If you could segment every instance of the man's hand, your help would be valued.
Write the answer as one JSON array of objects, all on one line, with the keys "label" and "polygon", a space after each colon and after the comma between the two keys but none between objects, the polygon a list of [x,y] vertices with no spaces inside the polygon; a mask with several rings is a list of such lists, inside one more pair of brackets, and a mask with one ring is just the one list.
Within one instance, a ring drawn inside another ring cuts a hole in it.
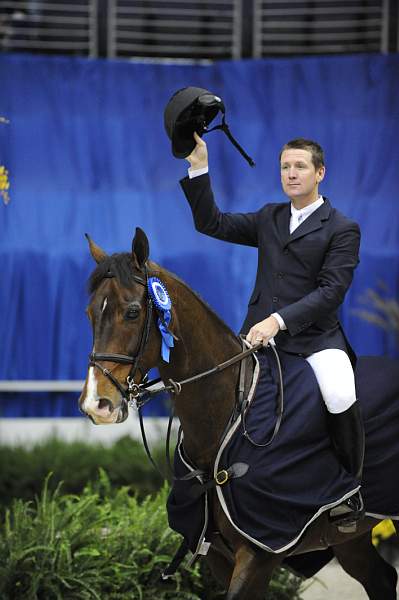
[{"label": "man's hand", "polygon": [[193,151],[186,159],[190,164],[192,169],[199,169],[203,168],[208,167],[208,157],[207,148],[206,144],[196,132],[194,132],[194,138],[196,142],[196,146]]},{"label": "man's hand", "polygon": [[274,316],[270,316],[262,321],[256,324],[251,328],[246,337],[247,341],[252,345],[262,342],[265,347],[270,339],[274,337],[278,333],[280,329],[278,322]]}]

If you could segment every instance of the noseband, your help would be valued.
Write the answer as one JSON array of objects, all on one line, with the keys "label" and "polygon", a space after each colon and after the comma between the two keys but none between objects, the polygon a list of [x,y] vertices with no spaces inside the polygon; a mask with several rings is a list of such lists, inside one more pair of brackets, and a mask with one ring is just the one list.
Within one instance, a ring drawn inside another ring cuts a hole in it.
[{"label": "noseband", "polygon": [[[143,329],[137,352],[134,356],[130,356],[121,354],[105,353],[100,353],[92,352],[89,356],[89,365],[98,369],[119,391],[124,403],[134,403],[139,394],[140,390],[139,385],[134,382],[134,378],[138,369],[139,363],[143,355],[150,333],[152,317],[152,309],[153,305],[151,297],[148,291],[148,273],[146,265],[145,268],[145,279],[135,275],[133,277],[134,280],[145,287],[147,295],[147,305],[145,325]],[[112,362],[120,364],[131,364],[132,366],[126,379],[127,387],[123,387],[110,370],[103,367],[98,361],[104,362]],[[115,276],[109,271],[106,276],[111,278]]]}]

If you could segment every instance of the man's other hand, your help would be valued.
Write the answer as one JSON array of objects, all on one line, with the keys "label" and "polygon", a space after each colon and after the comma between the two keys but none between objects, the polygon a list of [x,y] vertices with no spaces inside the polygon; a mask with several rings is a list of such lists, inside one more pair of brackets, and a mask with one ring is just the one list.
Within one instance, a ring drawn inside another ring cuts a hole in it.
[{"label": "man's other hand", "polygon": [[279,331],[280,329],[278,322],[274,316],[269,316],[269,317],[258,323],[253,326],[248,333],[246,337],[247,341],[252,345],[255,345],[262,342],[265,347],[271,338],[272,339]]},{"label": "man's other hand", "polygon": [[208,157],[207,148],[206,144],[196,132],[194,132],[194,138],[196,142],[196,145],[193,151],[186,159],[190,164],[192,169],[199,169],[208,167]]}]

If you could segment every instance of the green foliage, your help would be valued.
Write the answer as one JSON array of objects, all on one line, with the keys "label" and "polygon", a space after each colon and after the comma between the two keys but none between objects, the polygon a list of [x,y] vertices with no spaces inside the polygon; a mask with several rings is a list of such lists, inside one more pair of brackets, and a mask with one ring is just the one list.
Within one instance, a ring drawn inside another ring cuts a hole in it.
[{"label": "green foliage", "polygon": [[[0,447],[0,502],[9,508],[3,512],[0,533],[0,599],[5,600],[84,600],[88,599],[115,600],[179,599],[186,600],[217,600],[223,597],[222,590],[216,585],[203,562],[188,570],[181,566],[176,577],[165,582],[160,579],[161,572],[170,562],[182,538],[167,528],[166,504],[167,488],[148,460],[140,443],[126,436],[110,446],[80,442],[68,443],[55,438],[46,441],[29,450],[23,447]],[[272,580],[267,596],[269,600],[299,600],[299,580],[281,569]],[[153,453],[157,462],[166,473],[163,448],[158,444]],[[62,495],[59,488],[62,480]]]},{"label": "green foliage", "polygon": [[286,570],[282,568],[277,568],[273,574],[273,578],[270,584],[267,596],[266,595],[267,600],[300,600],[300,588],[302,584],[302,580],[299,578],[292,575]]},{"label": "green foliage", "polygon": [[[97,483],[88,485],[80,496],[69,494],[61,495],[59,488],[50,492],[47,478],[41,496],[33,502],[15,500],[6,512],[4,524],[0,532],[0,597],[4,600],[154,600],[169,600],[177,598],[184,600],[212,600],[221,597],[212,581],[204,581],[198,564],[190,570],[180,566],[178,574],[166,582],[160,580],[161,572],[170,561],[180,542],[180,537],[167,527],[165,506],[168,489],[166,484],[155,497],[148,496],[141,501],[131,494],[127,486],[115,491],[103,469]],[[299,580],[281,570],[273,581],[267,597],[271,600],[298,600]]]},{"label": "green foliage", "polygon": [[[63,480],[63,492],[68,493],[80,493],[87,483],[97,481],[99,468],[104,469],[113,485],[118,486],[132,485],[140,496],[159,490],[162,484],[161,478],[151,465],[140,442],[125,436],[109,447],[99,444],[87,443],[79,441],[69,443],[56,438],[49,439],[29,449],[21,447],[0,446],[0,505],[6,506],[15,498],[29,500],[40,494],[43,481],[49,472],[54,473],[48,485],[52,491]],[[165,473],[163,448],[159,444],[154,449],[154,457]]]},{"label": "green foliage", "polygon": [[[200,581],[198,568],[189,573],[183,569],[181,574],[163,585],[160,581],[161,571],[170,561],[179,542],[179,536],[167,528],[165,510],[167,487],[163,488],[155,498],[149,496],[140,503],[125,487],[113,494],[107,475],[102,471],[100,482],[95,486],[87,486],[81,496],[59,494],[59,489],[49,492],[47,480],[42,493],[35,503],[16,500],[6,512],[5,524],[0,539],[0,597],[4,600],[66,599],[71,600],[102,599],[164,599],[177,597],[188,600],[199,597]],[[187,584],[183,590],[183,580]]]}]

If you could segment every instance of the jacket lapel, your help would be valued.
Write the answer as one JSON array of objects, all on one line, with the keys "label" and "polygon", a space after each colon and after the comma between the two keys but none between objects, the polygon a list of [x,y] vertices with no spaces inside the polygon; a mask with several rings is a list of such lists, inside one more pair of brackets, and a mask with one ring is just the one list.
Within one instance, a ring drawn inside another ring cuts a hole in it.
[{"label": "jacket lapel", "polygon": [[290,203],[286,203],[279,205],[278,210],[275,217],[275,221],[279,237],[284,247],[287,243],[289,232],[289,227],[291,214],[290,209]]},{"label": "jacket lapel", "polygon": [[321,228],[323,225],[323,221],[329,218],[331,210],[331,206],[327,198],[324,197],[324,203],[299,225],[291,235],[290,235],[288,230],[288,235],[286,239],[286,246],[293,241]]}]

